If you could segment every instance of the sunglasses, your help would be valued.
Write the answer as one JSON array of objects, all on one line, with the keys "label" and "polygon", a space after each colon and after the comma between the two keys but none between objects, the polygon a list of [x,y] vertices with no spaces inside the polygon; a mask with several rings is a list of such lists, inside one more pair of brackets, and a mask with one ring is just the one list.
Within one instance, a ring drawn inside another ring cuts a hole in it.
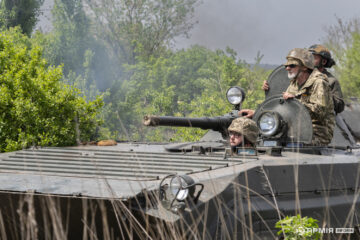
[{"label": "sunglasses", "polygon": [[285,68],[289,67],[290,68],[294,68],[298,66],[299,65],[293,64],[289,64],[291,65],[285,65]]}]

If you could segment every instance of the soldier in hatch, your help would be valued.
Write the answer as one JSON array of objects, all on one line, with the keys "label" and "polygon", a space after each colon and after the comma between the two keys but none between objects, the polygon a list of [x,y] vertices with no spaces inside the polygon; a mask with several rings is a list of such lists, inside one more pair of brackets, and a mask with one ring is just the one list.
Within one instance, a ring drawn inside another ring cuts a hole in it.
[{"label": "soldier in hatch", "polygon": [[[314,56],[314,67],[318,69],[319,71],[327,76],[329,85],[331,90],[334,107],[335,112],[336,114],[341,113],[344,109],[345,104],[344,102],[342,93],[340,85],[338,81],[331,73],[326,70],[326,68],[331,68],[334,64],[335,66],[335,61],[331,58],[331,54],[329,50],[325,47],[322,45],[317,44],[310,46],[309,50]],[[269,86],[267,81],[265,80],[263,84],[262,89],[265,91],[269,90]]]},{"label": "soldier in hatch", "polygon": [[295,48],[289,52],[285,66],[285,67],[288,72],[288,76],[291,81],[289,86],[283,94],[283,99],[297,98],[309,111],[312,120],[313,134],[312,145],[328,145],[332,140],[335,123],[335,117],[332,96],[326,75],[321,73],[318,69],[314,68],[314,57],[307,49]]},{"label": "soldier in hatch", "polygon": [[331,88],[332,97],[334,106],[334,109],[336,114],[341,113],[344,109],[345,104],[344,102],[342,93],[341,88],[339,82],[331,73],[326,70],[326,68],[331,68],[334,64],[335,66],[335,62],[331,57],[330,51],[325,47],[322,45],[316,44],[311,46],[310,45],[309,51],[313,53],[314,58],[314,62],[315,66],[319,71],[327,76],[330,88]]},{"label": "soldier in hatch", "polygon": [[[312,120],[313,134],[312,145],[326,145],[330,143],[332,139],[335,122],[335,116],[332,96],[326,75],[321,73],[318,69],[314,68],[314,57],[307,49],[294,48],[296,49],[291,50],[287,56],[287,61],[284,65],[288,73],[288,77],[291,81],[289,86],[283,94],[283,98],[286,99],[296,98],[305,105],[309,112]],[[245,115],[250,119],[254,114],[254,110],[248,109],[244,109],[239,112],[240,116]]]},{"label": "soldier in hatch", "polygon": [[243,117],[239,117],[239,118],[234,119],[228,129],[230,138],[230,144],[233,150],[234,151],[236,147],[249,147],[254,148],[256,143],[257,138],[259,133],[258,127],[254,121],[248,118]]}]

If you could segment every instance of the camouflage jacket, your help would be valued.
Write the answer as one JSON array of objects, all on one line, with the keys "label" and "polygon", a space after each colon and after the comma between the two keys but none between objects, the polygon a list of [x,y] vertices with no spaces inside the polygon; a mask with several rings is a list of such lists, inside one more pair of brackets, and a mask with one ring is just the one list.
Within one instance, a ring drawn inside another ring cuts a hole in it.
[{"label": "camouflage jacket", "polygon": [[300,102],[304,104],[309,111],[312,120],[313,130],[313,137],[312,144],[317,145],[326,145],[330,143],[333,136],[333,132],[335,124],[335,116],[331,92],[326,75],[315,69],[304,84],[301,86],[299,86],[296,80],[292,80],[286,92],[293,94]]},{"label": "camouflage jacket", "polygon": [[343,98],[343,96],[339,82],[332,74],[325,69],[323,72],[328,78],[328,80],[332,95],[334,105],[334,109],[337,114],[342,112],[344,110],[345,104]]}]

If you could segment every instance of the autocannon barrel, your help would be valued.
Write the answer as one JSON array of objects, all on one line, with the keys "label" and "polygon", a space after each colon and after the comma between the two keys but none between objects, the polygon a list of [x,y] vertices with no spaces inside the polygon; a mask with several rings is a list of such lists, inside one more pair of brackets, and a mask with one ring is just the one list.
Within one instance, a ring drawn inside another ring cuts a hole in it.
[{"label": "autocannon barrel", "polygon": [[161,116],[145,116],[143,121],[144,125],[149,126],[165,126],[188,127],[193,127],[205,129],[212,129],[218,131],[228,128],[234,118],[235,117],[227,116],[210,117],[192,118],[183,117]]}]

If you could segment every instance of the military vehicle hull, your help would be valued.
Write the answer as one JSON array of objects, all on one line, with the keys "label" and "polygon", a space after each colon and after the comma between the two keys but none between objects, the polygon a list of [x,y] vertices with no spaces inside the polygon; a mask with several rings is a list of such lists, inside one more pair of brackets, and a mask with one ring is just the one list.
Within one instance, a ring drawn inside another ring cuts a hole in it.
[{"label": "military vehicle hull", "polygon": [[[168,239],[188,238],[193,239],[273,239],[276,235],[275,223],[282,217],[299,213],[319,220],[319,226],[335,229],[341,227],[355,228],[359,221],[360,208],[359,191],[360,163],[358,151],[348,152],[327,148],[321,148],[304,150],[284,148],[281,157],[262,153],[256,156],[230,156],[220,151],[199,151],[171,153],[164,150],[164,145],[154,145],[138,143],[124,143],[113,147],[96,147],[52,148],[25,150],[8,154],[0,154],[1,178],[0,184],[1,218],[1,235],[10,239],[19,239],[24,236],[34,236],[41,239],[131,239],[135,238]],[[158,198],[159,181],[167,174],[187,174],[205,186],[197,204],[187,204],[183,212],[176,213],[163,207]]]}]

